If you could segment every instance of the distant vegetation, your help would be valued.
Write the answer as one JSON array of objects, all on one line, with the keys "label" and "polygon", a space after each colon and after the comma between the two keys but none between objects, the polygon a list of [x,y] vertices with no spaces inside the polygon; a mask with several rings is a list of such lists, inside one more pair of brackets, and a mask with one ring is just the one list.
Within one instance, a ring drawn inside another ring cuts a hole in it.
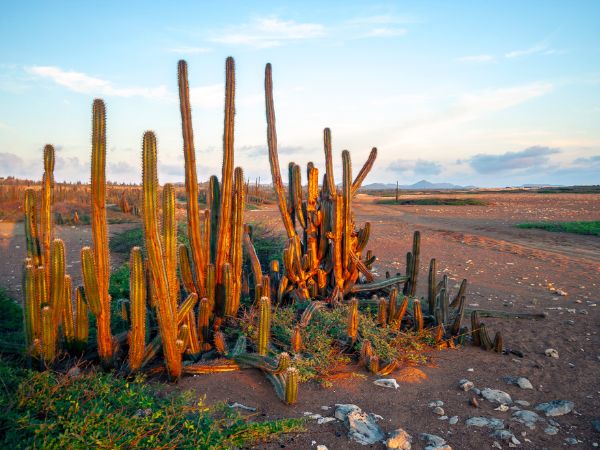
[{"label": "distant vegetation", "polygon": [[568,186],[554,187],[540,188],[537,192],[541,193],[550,194],[564,193],[587,194],[596,194],[600,193],[600,185],[594,185],[590,186]]},{"label": "distant vegetation", "polygon": [[527,229],[540,229],[553,232],[565,232],[579,234],[600,236],[600,221],[576,221],[574,222],[531,222],[518,224],[517,227]]},{"label": "distant vegetation", "polygon": [[466,205],[483,206],[488,205],[488,203],[482,200],[470,198],[471,199],[457,198],[438,198],[433,197],[429,198],[401,199],[397,201],[393,198],[380,199],[376,201],[377,204],[392,205],[419,205],[424,206],[429,205],[452,206],[462,206]]}]

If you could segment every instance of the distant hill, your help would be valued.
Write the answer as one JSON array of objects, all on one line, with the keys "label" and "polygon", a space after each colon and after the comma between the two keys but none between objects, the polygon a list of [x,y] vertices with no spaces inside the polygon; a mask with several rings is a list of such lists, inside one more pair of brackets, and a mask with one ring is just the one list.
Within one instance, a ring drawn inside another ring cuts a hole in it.
[{"label": "distant hill", "polygon": [[[462,186],[449,183],[433,183],[426,180],[422,180],[410,185],[399,185],[399,189],[404,190],[453,190],[476,189],[476,186]],[[396,183],[374,183],[362,186],[362,189],[367,190],[387,190],[396,188]]]}]

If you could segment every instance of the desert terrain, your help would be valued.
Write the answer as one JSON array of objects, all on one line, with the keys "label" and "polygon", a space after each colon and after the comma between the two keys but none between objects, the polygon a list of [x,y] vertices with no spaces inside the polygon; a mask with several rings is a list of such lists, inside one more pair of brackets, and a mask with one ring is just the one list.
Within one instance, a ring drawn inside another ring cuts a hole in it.
[{"label": "desert terrain", "polygon": [[[190,389],[209,403],[220,401],[237,402],[256,409],[257,418],[300,417],[310,413],[333,417],[336,404],[352,403],[364,411],[382,416],[378,423],[386,433],[401,427],[413,437],[412,449],[426,448],[427,443],[418,437],[422,433],[438,435],[454,449],[508,448],[514,446],[525,449],[555,449],[572,445],[576,448],[592,448],[600,444],[600,433],[592,423],[600,419],[600,307],[600,237],[515,228],[516,223],[542,220],[565,221],[600,220],[600,194],[487,193],[470,195],[485,201],[487,205],[459,206],[412,206],[375,204],[376,197],[360,194],[355,201],[355,221],[359,224],[369,220],[373,226],[368,247],[378,257],[373,269],[379,274],[404,272],[405,256],[410,247],[414,230],[422,233],[419,296],[426,295],[428,263],[431,257],[436,257],[439,275],[448,274],[454,292],[463,278],[468,278],[467,308],[547,314],[544,319],[483,318],[489,329],[502,331],[505,347],[519,354],[498,354],[470,346],[432,352],[428,366],[403,368],[391,375],[401,384],[397,390],[373,385],[376,378],[359,369],[364,376],[342,377],[329,388],[310,382],[301,386],[297,405],[290,407],[278,401],[269,382],[257,370],[185,378],[163,389]],[[0,284],[16,297],[20,296],[21,266],[25,251],[22,223],[0,223]],[[265,447],[309,449],[324,444],[331,450],[365,447],[348,439],[345,427],[337,420],[322,424],[308,418],[308,432],[291,436]],[[56,234],[65,240],[69,271],[79,283],[79,248],[91,242],[88,226],[56,226]],[[540,420],[529,427],[513,418],[517,408],[534,412],[536,404],[564,399],[575,403],[573,412],[557,417],[546,417],[540,412]],[[504,411],[495,404],[459,387],[460,379],[469,379],[477,389],[493,388],[506,392],[515,400],[524,401]],[[465,422],[472,417],[500,418],[518,442],[490,436],[494,430],[489,427],[468,426]],[[263,205],[260,210],[246,212],[246,222],[263,224],[276,229],[282,225],[275,205]],[[524,389],[507,381],[511,377],[526,377],[534,389]],[[431,401],[442,401],[443,415],[434,414]],[[112,267],[118,267],[127,257],[112,254]],[[117,224],[110,227],[111,234],[118,232],[134,224]],[[556,349],[559,358],[546,356],[546,349]],[[468,401],[477,396],[479,407],[474,407]],[[459,417],[456,424],[449,423],[454,416]],[[384,444],[375,444],[371,448],[384,448]]]}]

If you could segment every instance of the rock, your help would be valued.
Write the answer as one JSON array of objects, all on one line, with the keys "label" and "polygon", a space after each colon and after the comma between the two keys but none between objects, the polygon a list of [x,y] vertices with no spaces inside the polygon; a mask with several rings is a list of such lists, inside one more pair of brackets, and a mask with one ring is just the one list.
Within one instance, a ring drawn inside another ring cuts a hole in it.
[{"label": "rock", "polygon": [[448,416],[447,415],[443,415],[443,416],[438,417],[438,420],[447,420],[448,418]]},{"label": "rock", "polygon": [[552,417],[561,416],[569,413],[573,410],[574,406],[574,402],[566,400],[553,400],[553,401],[537,405],[535,409],[544,413],[548,417]]},{"label": "rock", "polygon": [[504,412],[508,411],[509,407],[508,406],[504,404],[500,404],[497,408],[494,408],[494,410]]},{"label": "rock", "polygon": [[318,419],[317,422],[319,425],[324,424],[335,421],[336,419],[333,417],[322,417]]},{"label": "rock", "polygon": [[472,388],[472,392],[477,395],[481,395],[481,390],[477,388],[473,387],[475,388]]},{"label": "rock", "polygon": [[235,402],[232,404],[227,405],[231,408],[236,408],[244,410],[251,412],[255,412],[256,410],[256,408],[254,407],[250,407],[237,402]]},{"label": "rock", "polygon": [[466,420],[466,426],[486,427],[494,429],[500,429],[504,428],[504,421],[500,419],[495,418],[477,417],[473,417]]},{"label": "rock", "polygon": [[383,432],[377,423],[375,415],[363,412],[358,406],[351,404],[336,404],[335,417],[343,421],[349,430],[348,437],[363,445],[370,445],[383,440],[384,436]]},{"label": "rock", "polygon": [[592,421],[592,425],[595,430],[596,431],[600,433],[600,419],[597,419]]},{"label": "rock", "polygon": [[328,448],[324,445],[317,445],[316,450],[328,450]]},{"label": "rock", "polygon": [[559,358],[559,354],[557,350],[552,348],[549,348],[545,350],[545,354],[546,356],[558,359]]},{"label": "rock", "polygon": [[535,424],[540,420],[542,420],[540,416],[536,413],[532,411],[524,410],[514,412],[512,416],[514,421],[520,422],[526,426],[531,429],[535,429]]},{"label": "rock", "polygon": [[578,440],[576,438],[568,437],[570,438],[565,438],[565,442],[570,445],[576,445],[578,444]]},{"label": "rock", "polygon": [[329,406],[321,406],[320,409],[324,411],[327,411],[331,409],[331,407]]},{"label": "rock", "polygon": [[519,377],[518,379],[517,377],[516,384],[522,389],[533,389],[533,385],[532,384],[527,378],[523,377]]},{"label": "rock", "polygon": [[502,447],[499,442],[495,441],[494,441],[492,445],[492,448],[502,449]]},{"label": "rock", "polygon": [[460,388],[465,391],[468,391],[474,388],[474,383],[466,379],[460,379],[458,383]]},{"label": "rock", "polygon": [[[344,421],[349,413],[355,411],[361,411],[361,410],[357,405],[351,404],[336,404],[336,409],[334,415],[338,420]],[[311,414],[313,413],[308,413]]]},{"label": "rock", "polygon": [[445,414],[444,409],[438,406],[433,409],[433,413],[438,415],[443,416]]},{"label": "rock", "polygon": [[487,400],[491,402],[494,402],[502,404],[506,404],[508,405],[512,403],[512,400],[509,394],[503,391],[489,388],[482,389],[481,395]]},{"label": "rock", "polygon": [[437,401],[432,401],[428,403],[428,407],[432,408],[444,406],[444,402],[440,400],[435,400]]},{"label": "rock", "polygon": [[514,403],[521,406],[526,407],[530,406],[530,403],[524,400],[515,400]]},{"label": "rock", "polygon": [[508,430],[499,429],[492,432],[490,436],[493,438],[503,440],[511,440],[514,436],[512,432]]},{"label": "rock", "polygon": [[445,444],[444,445],[438,446],[426,446],[424,450],[452,450],[452,449],[449,445]]},{"label": "rock", "polygon": [[453,425],[457,424],[459,420],[458,416],[452,416],[449,420],[449,424],[452,425]]},{"label": "rock", "polygon": [[427,446],[436,447],[440,447],[446,444],[446,442],[442,437],[435,435],[426,433],[422,433],[419,435],[419,439],[425,441]]},{"label": "rock", "polygon": [[373,382],[375,385],[390,388],[398,389],[399,385],[395,379],[391,378],[387,379],[379,379]]},{"label": "rock", "polygon": [[549,426],[544,429],[544,433],[548,434],[549,435],[555,435],[558,433],[558,429],[556,427],[552,426]]},{"label": "rock", "polygon": [[479,403],[476,397],[471,397],[469,401],[470,405],[476,408],[479,407]]},{"label": "rock", "polygon": [[387,448],[388,450],[391,449],[410,450],[411,448],[412,438],[404,429],[400,428],[391,432],[386,442]]}]

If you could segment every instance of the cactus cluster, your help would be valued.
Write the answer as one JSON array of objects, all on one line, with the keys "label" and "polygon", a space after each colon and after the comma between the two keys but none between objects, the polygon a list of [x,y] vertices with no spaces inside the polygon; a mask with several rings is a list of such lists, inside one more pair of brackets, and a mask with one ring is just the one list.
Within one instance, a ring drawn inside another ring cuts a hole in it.
[{"label": "cactus cluster", "polygon": [[[312,162],[307,165],[307,188],[302,187],[301,167],[290,162],[288,189],[283,185],[278,157],[271,66],[267,64],[265,76],[268,152],[276,199],[287,236],[282,268],[277,260],[271,261],[265,274],[252,242],[252,228],[244,223],[244,208],[250,188],[241,168],[234,166],[235,68],[233,58],[226,58],[222,178],[211,176],[204,198],[207,207],[201,211],[186,61],[178,63],[178,81],[185,167],[185,192],[177,191],[173,184],[159,185],[157,176],[158,142],[153,131],[144,132],[142,144],[142,189],[108,190],[106,180],[106,112],[103,100],[94,99],[92,114],[91,182],[89,192],[91,211],[92,245],[81,248],[82,285],[73,290],[71,277],[66,273],[64,241],[54,238],[52,227],[54,148],[48,145],[44,150],[44,173],[41,185],[39,210],[37,192],[31,188],[24,193],[26,252],[24,276],[26,342],[29,355],[49,366],[63,349],[82,354],[88,344],[88,309],[96,318],[96,346],[87,355],[95,354],[105,367],[118,367],[130,374],[148,367],[161,353],[165,364],[160,367],[174,380],[184,374],[203,374],[254,368],[261,370],[272,382],[279,397],[287,404],[297,403],[299,370],[291,365],[304,353],[303,333],[317,310],[348,304],[347,324],[339,343],[341,351],[352,353],[360,348],[360,361],[370,372],[385,376],[399,367],[399,360],[378,354],[365,335],[360,308],[369,303],[377,309],[377,324],[396,336],[409,329],[417,336],[433,332],[439,345],[453,345],[469,334],[461,324],[465,311],[466,279],[451,303],[447,275],[438,283],[435,258],[429,264],[427,298],[416,298],[420,264],[420,233],[414,233],[412,248],[406,255],[406,272],[376,280],[371,270],[375,257],[366,249],[372,225],[356,226],[352,206],[353,198],[375,162],[377,151],[374,147],[358,174],[353,179],[350,152],[342,151],[342,182],[339,190],[334,181],[331,130],[324,129],[325,172],[319,186],[319,172]],[[107,199],[110,194],[122,212],[139,214],[143,225],[144,248],[134,247],[130,255],[130,299],[112,300],[109,294],[110,259],[108,242]],[[283,348],[272,335],[273,304],[286,300],[307,303]],[[492,341],[475,311],[472,315],[472,342],[488,350],[502,351],[502,337],[499,332]],[[186,194],[188,247],[177,240],[176,197]],[[111,311],[118,310],[129,331],[113,335],[111,327]],[[229,331],[244,320],[251,323],[252,332],[239,334],[234,346]],[[249,297],[252,278],[254,299],[240,313],[242,296]],[[243,272],[243,248],[253,274]],[[252,195],[261,202],[265,200],[256,182]],[[130,206],[130,198],[141,206]],[[80,221],[76,211],[72,222]]]}]

